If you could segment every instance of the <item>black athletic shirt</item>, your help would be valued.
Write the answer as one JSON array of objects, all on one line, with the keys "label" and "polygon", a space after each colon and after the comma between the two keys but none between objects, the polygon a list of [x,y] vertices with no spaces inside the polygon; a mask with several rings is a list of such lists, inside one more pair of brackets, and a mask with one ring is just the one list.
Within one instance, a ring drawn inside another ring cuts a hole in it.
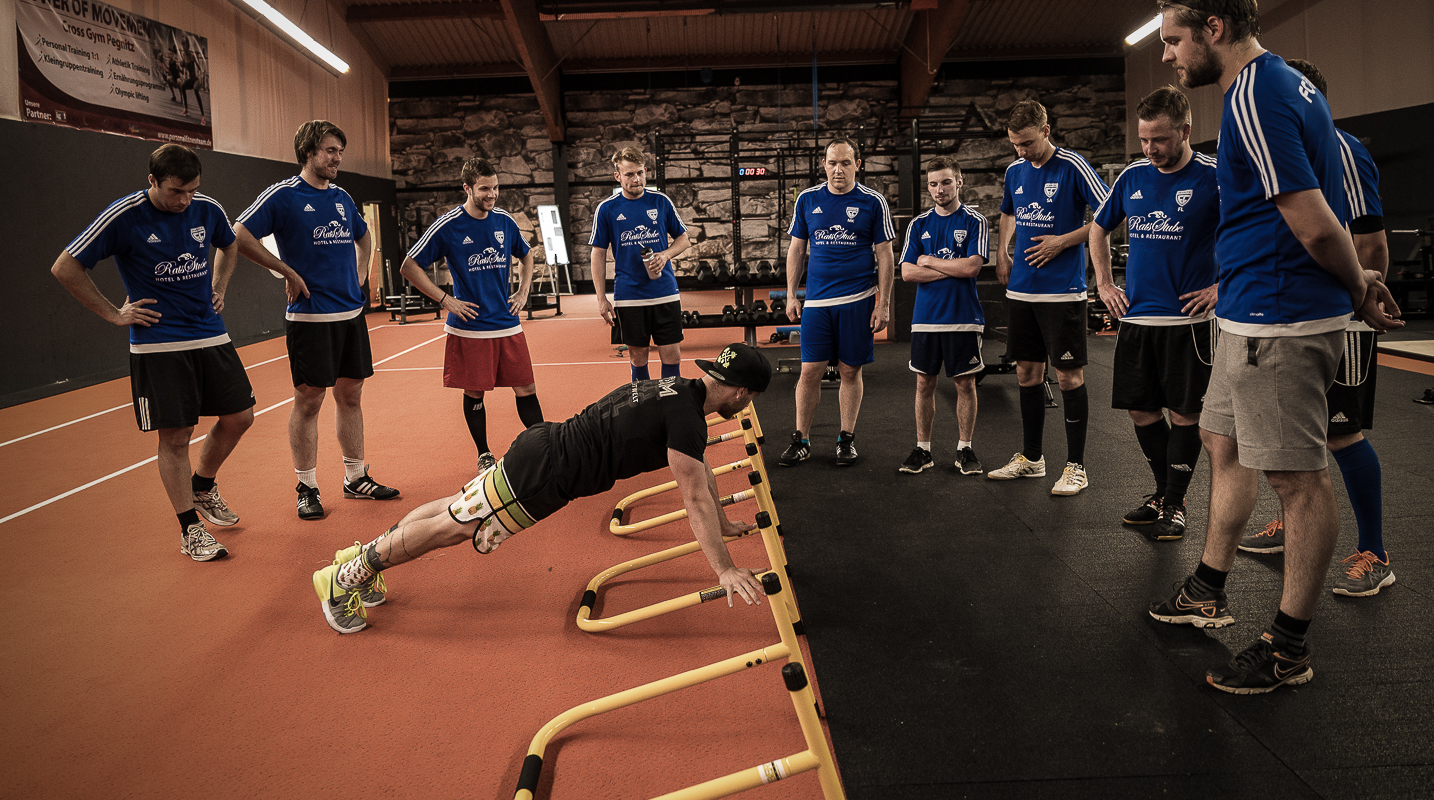
[{"label": "black athletic shirt", "polygon": [[595,495],[610,489],[617,481],[668,466],[668,448],[701,460],[705,453],[707,430],[703,409],[707,389],[701,380],[674,377],[636,382],[618,388],[568,420],[549,429],[564,494],[572,498]]}]

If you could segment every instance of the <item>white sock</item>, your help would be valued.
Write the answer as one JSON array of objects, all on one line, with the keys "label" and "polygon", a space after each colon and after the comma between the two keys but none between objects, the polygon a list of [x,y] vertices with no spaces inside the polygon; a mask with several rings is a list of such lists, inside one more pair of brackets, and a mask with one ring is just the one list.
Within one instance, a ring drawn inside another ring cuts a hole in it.
[{"label": "white sock", "polygon": [[931,447],[931,443],[928,441],[923,442],[919,441],[917,443],[917,447],[926,451],[930,453]]},{"label": "white sock", "polygon": [[365,476],[367,470],[367,466],[362,458],[354,459],[343,457],[346,479],[350,484]]},{"label": "white sock", "polygon": [[958,450],[966,448],[972,447],[972,441],[962,440],[958,442]]},{"label": "white sock", "polygon": [[305,470],[301,470],[295,469],[296,474],[300,483],[310,488],[317,488],[316,475],[316,468]]}]

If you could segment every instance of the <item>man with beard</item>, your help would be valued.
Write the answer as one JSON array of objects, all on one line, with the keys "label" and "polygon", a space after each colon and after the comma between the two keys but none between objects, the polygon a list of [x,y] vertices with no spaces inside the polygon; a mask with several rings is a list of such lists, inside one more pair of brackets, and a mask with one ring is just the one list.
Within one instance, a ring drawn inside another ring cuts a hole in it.
[{"label": "man with beard", "polygon": [[1361,269],[1352,239],[1341,221],[1348,215],[1340,144],[1326,100],[1308,80],[1258,43],[1259,15],[1255,0],[1161,0],[1164,61],[1173,65],[1186,88],[1218,83],[1225,95],[1216,172],[1221,199],[1216,251],[1219,285],[1216,313],[1221,331],[1200,423],[1212,469],[1208,531],[1200,564],[1171,597],[1150,606],[1151,616],[1164,622],[1216,628],[1234,623],[1223,591],[1243,531],[1253,509],[1261,470],[1280,498],[1287,522],[1284,586],[1274,623],[1227,665],[1207,672],[1207,682],[1219,690],[1240,694],[1261,693],[1312,680],[1311,651],[1305,640],[1338,534],[1338,516],[1326,461],[1327,390],[1333,382],[1351,312],[1378,331],[1396,328],[1398,311],[1378,272]]},{"label": "man with beard", "polygon": [[730,420],[766,389],[771,378],[771,365],[758,349],[737,342],[726,347],[713,361],[695,361],[704,374],[699,380],[670,377],[625,384],[563,423],[539,423],[521,433],[501,460],[463,487],[457,494],[421,505],[372,542],[338,551],[333,564],[314,573],[313,580],[327,624],[342,635],[366,628],[366,609],[387,600],[382,571],[435,550],[470,542],[480,554],[490,553],[509,537],[555,513],[573,499],[611,490],[616,481],[669,466],[679,487],[694,535],[730,601],[738,594],[749,604],[758,603],[763,591],[753,571],[735,566],[722,538],[752,530],[755,525],[729,521],[721,508],[714,478],[704,456],[707,439],[706,415],[714,412]]}]

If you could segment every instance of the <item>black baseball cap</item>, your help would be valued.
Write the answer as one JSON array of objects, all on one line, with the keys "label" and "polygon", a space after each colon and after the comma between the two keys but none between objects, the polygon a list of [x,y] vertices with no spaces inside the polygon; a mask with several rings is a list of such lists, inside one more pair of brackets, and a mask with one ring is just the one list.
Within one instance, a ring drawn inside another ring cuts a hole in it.
[{"label": "black baseball cap", "polygon": [[756,348],[743,343],[731,343],[713,361],[695,360],[696,365],[708,375],[726,384],[749,389],[758,392],[765,391],[771,379],[771,365],[765,356]]}]

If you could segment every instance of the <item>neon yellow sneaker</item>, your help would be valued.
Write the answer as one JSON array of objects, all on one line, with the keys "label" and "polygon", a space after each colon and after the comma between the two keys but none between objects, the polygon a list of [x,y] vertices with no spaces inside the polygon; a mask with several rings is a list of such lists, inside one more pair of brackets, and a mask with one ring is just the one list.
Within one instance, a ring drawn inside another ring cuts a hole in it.
[{"label": "neon yellow sneaker", "polygon": [[335,564],[323,568],[313,573],[313,583],[320,600],[325,618],[330,627],[341,634],[357,632],[366,627],[366,611],[358,593],[349,591],[338,584],[337,577],[339,566]]}]

